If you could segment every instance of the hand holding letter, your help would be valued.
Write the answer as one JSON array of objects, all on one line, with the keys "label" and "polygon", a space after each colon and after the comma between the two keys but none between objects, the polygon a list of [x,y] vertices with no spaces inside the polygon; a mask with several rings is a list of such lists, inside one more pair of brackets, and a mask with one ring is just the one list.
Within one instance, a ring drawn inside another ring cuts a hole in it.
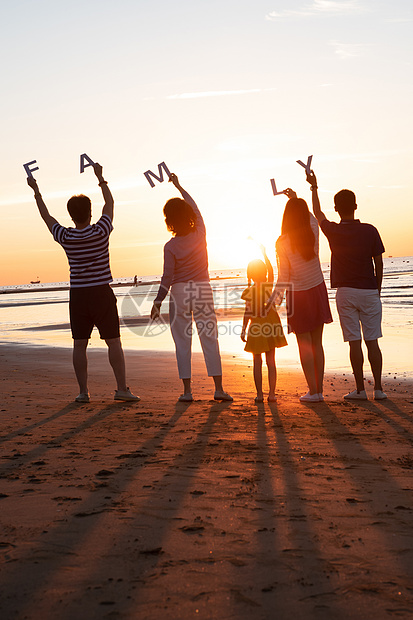
[{"label": "hand holding letter", "polygon": [[307,182],[311,185],[312,189],[313,187],[317,187],[317,180],[314,171],[310,170],[312,171],[306,173],[306,178]]},{"label": "hand holding letter", "polygon": [[283,192],[289,199],[293,198],[297,198],[297,195],[295,191],[290,188],[288,188]]},{"label": "hand holding letter", "polygon": [[103,167],[97,162],[93,164],[93,169],[95,174],[99,181],[103,179]]},{"label": "hand holding letter", "polygon": [[180,187],[179,181],[177,175],[173,173],[171,173],[168,182],[172,182],[175,187],[179,189]]},{"label": "hand holding letter", "polygon": [[27,183],[34,191],[36,194],[36,191],[40,191],[38,189],[37,181],[32,176],[28,176],[27,179]]}]

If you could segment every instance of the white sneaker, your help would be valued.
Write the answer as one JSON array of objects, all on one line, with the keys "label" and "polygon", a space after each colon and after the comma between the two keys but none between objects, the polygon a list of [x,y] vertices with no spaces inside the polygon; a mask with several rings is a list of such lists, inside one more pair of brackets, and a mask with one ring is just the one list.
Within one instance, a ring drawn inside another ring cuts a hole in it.
[{"label": "white sneaker", "polygon": [[386,394],[381,390],[374,390],[374,400],[382,400],[387,399],[387,394]]},{"label": "white sneaker", "polygon": [[140,401],[140,397],[133,395],[128,387],[126,391],[120,390],[116,390],[115,393],[114,400],[117,400],[127,402],[136,402]]},{"label": "white sneaker", "polygon": [[309,402],[311,403],[320,402],[319,394],[317,393],[311,395],[310,392],[306,392],[308,393],[304,395],[299,398],[300,402]]},{"label": "white sneaker", "polygon": [[343,396],[344,399],[349,400],[367,400],[367,395],[365,390],[359,391],[355,390]]}]

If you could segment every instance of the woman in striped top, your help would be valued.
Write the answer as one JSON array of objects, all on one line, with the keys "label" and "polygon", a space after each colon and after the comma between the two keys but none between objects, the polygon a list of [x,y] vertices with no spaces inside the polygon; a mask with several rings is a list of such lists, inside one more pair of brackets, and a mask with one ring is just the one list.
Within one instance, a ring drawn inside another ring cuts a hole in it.
[{"label": "woman in striped top", "polygon": [[286,290],[288,331],[296,334],[302,368],[308,385],[308,393],[300,397],[301,402],[318,402],[323,400],[324,354],[322,338],[324,324],[332,322],[327,292],[319,259],[319,230],[317,220],[310,212],[305,201],[297,197],[293,190],[289,189],[285,192],[289,199],[285,208],[282,223],[282,233],[276,244],[278,268],[278,278],[271,302],[280,303]]}]

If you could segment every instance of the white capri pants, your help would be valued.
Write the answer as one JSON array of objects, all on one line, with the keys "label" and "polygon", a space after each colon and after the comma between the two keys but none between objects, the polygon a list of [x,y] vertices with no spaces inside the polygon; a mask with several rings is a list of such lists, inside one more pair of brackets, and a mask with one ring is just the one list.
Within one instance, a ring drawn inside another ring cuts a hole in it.
[{"label": "white capri pants", "polygon": [[191,379],[191,351],[193,327],[191,318],[195,321],[206,365],[208,376],[217,376],[222,375],[221,359],[219,350],[217,322],[214,308],[213,293],[209,282],[190,282],[172,284],[169,309],[171,333],[175,344],[178,369],[180,379]]}]

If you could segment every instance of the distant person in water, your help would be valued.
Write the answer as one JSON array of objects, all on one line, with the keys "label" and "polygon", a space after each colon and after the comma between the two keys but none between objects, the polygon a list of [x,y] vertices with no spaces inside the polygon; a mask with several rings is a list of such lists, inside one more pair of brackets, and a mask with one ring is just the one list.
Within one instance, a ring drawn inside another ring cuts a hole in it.
[{"label": "distant person in water", "polygon": [[[275,358],[275,349],[287,345],[280,319],[276,310],[272,306],[267,312],[266,305],[272,293],[274,276],[273,269],[263,245],[260,245],[265,263],[260,259],[253,260],[248,265],[247,269],[248,287],[242,294],[242,299],[246,302],[241,338],[246,343],[245,351],[253,353],[253,374],[257,395],[254,403],[264,403],[262,372],[262,354],[265,353],[268,375],[269,388],[268,403],[277,402],[275,393],[277,376]],[[248,334],[247,329],[249,325]]]},{"label": "distant person in water", "polygon": [[195,321],[207,369],[208,375],[213,377],[215,388],[214,399],[220,401],[233,401],[232,397],[224,391],[222,384],[222,371],[218,340],[218,332],[212,291],[209,279],[205,224],[197,205],[191,197],[180,185],[176,174],[171,174],[169,180],[181,192],[182,198],[173,198],[167,201],[163,209],[166,226],[174,237],[164,245],[164,265],[162,277],[158,292],[153,304],[151,315],[152,320],[159,319],[161,305],[170,289],[169,317],[172,336],[175,344],[179,376],[183,383],[183,393],[178,401],[189,402],[193,400],[191,384],[191,365],[192,319]]},{"label": "distant person in water", "polygon": [[86,350],[94,325],[98,328],[101,339],[104,339],[108,347],[109,361],[112,367],[117,384],[114,399],[121,401],[140,401],[139,397],[132,394],[126,385],[124,356],[120,338],[119,321],[116,298],[109,284],[112,280],[109,259],[109,236],[113,229],[112,225],[114,209],[113,197],[102,174],[102,166],[95,162],[94,170],[103,194],[104,204],[101,218],[91,226],[91,201],[87,196],[81,195],[70,197],[66,207],[76,227],[66,228],[62,226],[50,215],[41,195],[36,180],[32,177],[27,178],[28,185],[33,189],[36,202],[41,216],[55,239],[65,250],[70,265],[70,294],[69,307],[71,328],[74,346],[73,351],[73,364],[80,391],[74,401],[82,403],[89,402],[87,358]]},{"label": "distant person in water", "polygon": [[286,290],[286,298],[288,331],[295,333],[298,345],[301,364],[308,386],[308,392],[299,398],[301,402],[315,403],[324,400],[323,387],[325,358],[322,340],[324,324],[332,322],[327,292],[319,258],[319,230],[316,218],[310,213],[306,202],[297,196],[293,190],[289,189],[285,192],[289,199],[283,214],[281,235],[276,243],[278,266],[278,278],[271,300],[280,303]]},{"label": "distant person in water", "polygon": [[378,341],[382,334],[381,328],[382,310],[380,295],[383,273],[383,264],[382,255],[385,249],[377,229],[370,224],[361,222],[354,217],[357,206],[355,194],[351,191],[346,189],[339,191],[334,197],[334,208],[341,218],[339,223],[329,221],[321,210],[317,187],[317,179],[313,171],[306,177],[311,186],[313,210],[321,229],[328,239],[331,251],[331,288],[337,288],[336,303],[344,340],[349,343],[350,360],[357,388],[344,396],[345,400],[366,400],[367,396],[364,385],[363,368],[364,361],[361,340],[361,327],[368,352],[368,357],[374,380],[374,399],[381,400],[388,398],[382,388],[382,356]]}]

